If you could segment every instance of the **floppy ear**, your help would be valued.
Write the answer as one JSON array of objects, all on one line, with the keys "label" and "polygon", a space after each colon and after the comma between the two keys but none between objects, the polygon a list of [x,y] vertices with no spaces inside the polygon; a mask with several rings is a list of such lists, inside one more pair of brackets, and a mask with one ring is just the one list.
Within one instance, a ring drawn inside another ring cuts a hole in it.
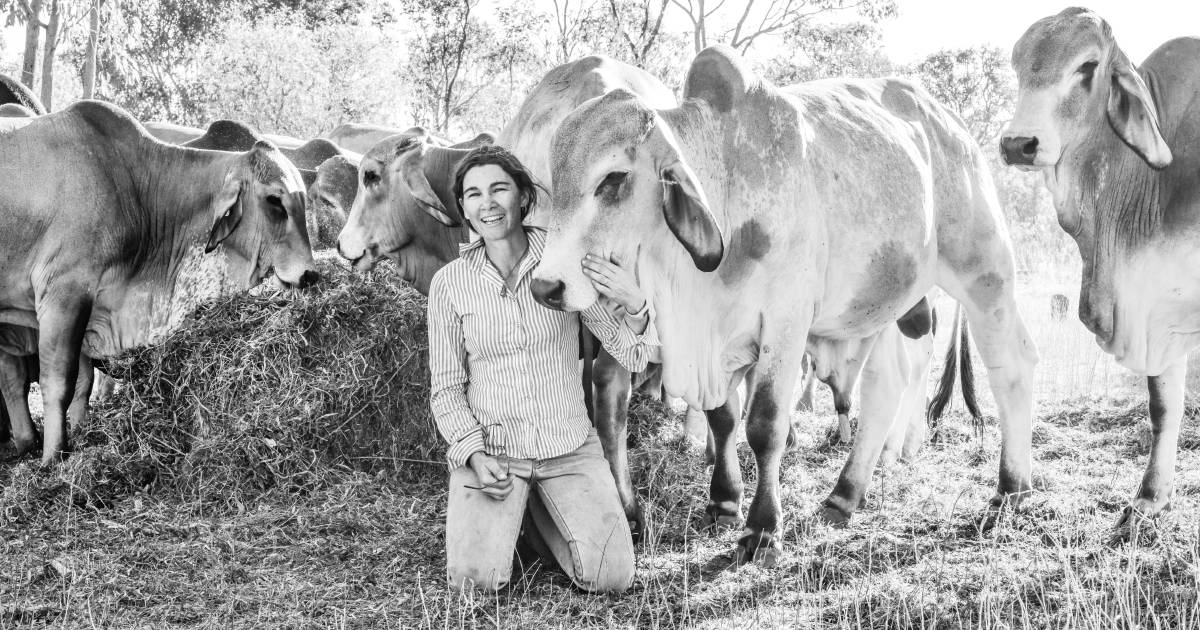
[{"label": "floppy ear", "polygon": [[668,135],[663,134],[669,151],[660,168],[660,177],[663,188],[663,213],[669,228],[691,256],[696,267],[705,272],[711,272],[717,268],[723,257],[723,243],[721,231],[708,206],[706,198],[693,172],[680,156],[674,142]]},{"label": "floppy ear", "polygon": [[1107,107],[1107,119],[1117,135],[1153,169],[1162,169],[1169,165],[1173,159],[1171,151],[1161,133],[1156,108],[1147,86],[1122,52],[1118,51],[1114,60],[1111,87]]},{"label": "floppy ear", "polygon": [[243,215],[241,198],[242,192],[242,184],[238,178],[230,176],[220,192],[214,197],[213,206],[215,220],[206,245],[205,253],[209,253],[223,241],[231,235],[241,221]]},{"label": "floppy ear", "polygon": [[685,80],[683,98],[697,98],[707,101],[719,112],[730,112],[755,80],[750,70],[746,68],[739,54],[733,49],[724,45],[715,45],[701,51],[692,62]]},{"label": "floppy ear", "polygon": [[449,213],[432,187],[424,171],[424,162],[423,158],[428,147],[423,144],[418,149],[408,151],[401,159],[401,172],[405,182],[414,198],[428,214],[447,227],[458,227],[461,223]]}]

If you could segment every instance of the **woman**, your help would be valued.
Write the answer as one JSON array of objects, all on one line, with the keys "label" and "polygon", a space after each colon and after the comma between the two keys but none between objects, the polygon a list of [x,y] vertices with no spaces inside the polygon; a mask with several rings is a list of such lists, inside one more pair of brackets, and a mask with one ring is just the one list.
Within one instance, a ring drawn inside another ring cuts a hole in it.
[{"label": "woman", "polygon": [[641,371],[658,343],[646,300],[631,273],[618,265],[588,254],[581,264],[603,298],[582,313],[555,312],[536,303],[529,288],[546,239],[545,231],[521,223],[537,198],[537,186],[520,162],[504,148],[486,145],[466,155],[455,171],[454,193],[468,225],[480,238],[461,247],[460,258],[437,271],[429,290],[429,330],[433,412],[440,433],[449,443],[450,486],[446,536],[448,573],[451,584],[493,591],[509,583],[516,544],[526,517],[574,584],[590,592],[623,591],[633,579],[633,550],[629,529],[612,477],[584,405],[577,338],[581,319],[615,358],[632,371]]}]

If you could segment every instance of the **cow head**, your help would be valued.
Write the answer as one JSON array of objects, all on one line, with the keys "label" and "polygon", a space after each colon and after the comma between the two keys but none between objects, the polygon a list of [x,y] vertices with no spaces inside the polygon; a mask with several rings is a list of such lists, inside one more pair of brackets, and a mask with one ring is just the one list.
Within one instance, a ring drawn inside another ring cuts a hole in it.
[{"label": "cow head", "polygon": [[1171,152],[1161,134],[1155,102],[1144,81],[1114,40],[1109,25],[1096,14],[1086,9],[1068,8],[1058,14],[1035,22],[1013,48],[1012,61],[1019,83],[1018,101],[1013,120],[1002,135],[1001,151],[1006,162],[1021,167],[1038,169],[1055,167],[1077,146],[1089,143],[1098,134],[1114,133],[1153,169],[1165,168],[1172,160]]},{"label": "cow head", "polygon": [[637,97],[619,89],[582,104],[561,123],[553,139],[551,157],[553,188],[547,247],[534,277],[533,290],[536,299],[547,307],[580,311],[593,303],[599,296],[581,270],[583,255],[590,253],[629,265],[634,262],[643,239],[667,229],[695,267],[703,271],[713,271],[723,257],[722,235],[695,174],[685,161],[673,133],[656,112]]},{"label": "cow head", "polygon": [[323,161],[316,170],[314,180],[308,190],[308,200],[307,225],[309,235],[315,249],[335,248],[338,235],[345,225],[350,210],[356,197],[358,185],[358,166],[346,157],[338,155]]},{"label": "cow head", "polygon": [[312,285],[319,277],[315,270],[306,224],[306,197],[299,172],[271,143],[257,141],[250,150],[238,156],[212,201],[213,224],[206,245],[206,253],[220,245],[250,267],[247,287],[256,286],[273,268],[277,280],[285,286],[302,288]]},{"label": "cow head", "polygon": [[385,139],[369,150],[360,163],[357,195],[345,225],[338,237],[338,252],[358,270],[368,270],[382,258],[392,259],[400,268],[402,276],[425,294],[436,270],[458,257],[459,244],[466,236],[448,181],[454,164],[466,151],[430,145],[423,133],[419,135],[402,134]]}]

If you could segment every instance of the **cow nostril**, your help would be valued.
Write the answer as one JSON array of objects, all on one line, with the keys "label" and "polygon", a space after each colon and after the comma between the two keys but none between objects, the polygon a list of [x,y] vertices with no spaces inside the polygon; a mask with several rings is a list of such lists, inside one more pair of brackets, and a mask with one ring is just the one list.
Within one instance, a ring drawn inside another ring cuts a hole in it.
[{"label": "cow nostril", "polygon": [[299,282],[299,288],[307,288],[315,284],[319,281],[320,277],[319,273],[314,270],[307,270],[302,273]]},{"label": "cow nostril", "polygon": [[544,306],[557,310],[562,310],[563,302],[563,298],[565,291],[565,283],[560,280],[555,281],[540,279],[534,279],[531,285],[531,290],[535,299]]},{"label": "cow nostril", "polygon": [[1000,148],[1005,162],[1010,165],[1033,165],[1037,155],[1039,142],[1036,137],[1015,136],[1006,136],[1001,139]]}]

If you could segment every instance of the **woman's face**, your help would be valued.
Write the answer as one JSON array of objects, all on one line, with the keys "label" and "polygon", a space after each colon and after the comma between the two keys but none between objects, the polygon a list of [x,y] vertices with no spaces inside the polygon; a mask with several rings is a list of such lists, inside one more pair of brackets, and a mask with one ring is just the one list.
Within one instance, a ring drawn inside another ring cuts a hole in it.
[{"label": "woman's face", "polygon": [[474,230],[485,240],[495,240],[507,238],[516,230],[522,230],[521,208],[522,202],[521,195],[515,182],[503,168],[493,163],[471,167],[465,174],[463,180],[463,195],[461,202],[466,219],[470,222]]}]

